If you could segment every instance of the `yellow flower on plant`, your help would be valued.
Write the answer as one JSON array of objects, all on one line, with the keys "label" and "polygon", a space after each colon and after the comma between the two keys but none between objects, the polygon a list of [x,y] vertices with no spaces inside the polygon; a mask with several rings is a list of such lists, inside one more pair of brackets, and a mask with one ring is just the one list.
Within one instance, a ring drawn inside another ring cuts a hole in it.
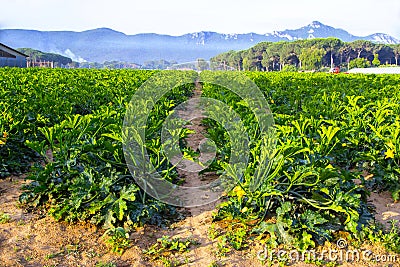
[{"label": "yellow flower on plant", "polygon": [[246,195],[246,193],[243,189],[242,187],[238,186],[236,186],[233,190],[234,194],[237,196],[239,201],[243,198],[244,195]]},{"label": "yellow flower on plant", "polygon": [[8,137],[8,134],[5,130],[3,133],[3,137],[6,138]]},{"label": "yellow flower on plant", "polygon": [[241,213],[244,213],[248,211],[248,209],[249,208],[245,207],[241,210]]},{"label": "yellow flower on plant", "polygon": [[384,153],[385,155],[385,159],[392,158],[394,158],[394,150],[393,149],[389,149]]},{"label": "yellow flower on plant", "polygon": [[4,145],[6,143],[4,141],[0,139],[0,145]]},{"label": "yellow flower on plant", "polygon": [[346,143],[342,143],[342,147],[346,147],[348,145]]},{"label": "yellow flower on plant", "polygon": [[334,169],[334,167],[330,164],[325,168],[328,169]]}]

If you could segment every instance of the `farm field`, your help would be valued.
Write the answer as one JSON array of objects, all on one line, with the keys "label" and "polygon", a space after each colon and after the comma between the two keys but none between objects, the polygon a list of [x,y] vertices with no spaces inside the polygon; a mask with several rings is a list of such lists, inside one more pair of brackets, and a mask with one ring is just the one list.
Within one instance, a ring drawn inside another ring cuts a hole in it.
[{"label": "farm field", "polygon": [[[145,145],[151,162],[165,181],[179,185],[192,185],[194,177],[206,181],[222,175],[233,185],[215,207],[179,208],[164,203],[150,196],[138,186],[126,164],[123,147],[123,121],[131,98],[147,80],[157,84],[157,71],[30,69],[0,68],[0,258],[4,266],[266,266],[271,262],[257,258],[257,253],[265,248],[275,253],[280,250],[304,252],[337,246],[340,239],[350,248],[362,251],[372,250],[374,254],[397,255],[397,262],[359,261],[344,261],[330,262],[327,258],[296,263],[302,265],[397,266],[400,260],[399,216],[400,170],[400,75],[359,75],[304,73],[220,72],[167,71],[165,75],[181,81],[182,85],[173,88],[154,102],[146,120]],[[208,114],[222,120],[206,118],[174,133],[186,159],[197,162],[200,154],[195,147],[199,140],[195,132],[200,131],[216,145],[214,160],[196,176],[183,173],[165,157],[161,131],[164,122],[182,102],[202,96],[218,100],[231,108],[223,110],[211,107]],[[254,114],[249,99],[241,99],[241,87],[252,86],[254,81],[272,112],[274,124],[273,131],[265,131],[260,123],[260,113]],[[239,154],[231,140],[245,132],[248,137],[246,166],[231,164],[230,160]],[[222,126],[233,118],[231,114],[238,114],[243,127],[227,130]],[[274,256],[271,263],[282,265],[291,263],[290,258]],[[227,81],[235,81],[236,90],[220,86]]]}]

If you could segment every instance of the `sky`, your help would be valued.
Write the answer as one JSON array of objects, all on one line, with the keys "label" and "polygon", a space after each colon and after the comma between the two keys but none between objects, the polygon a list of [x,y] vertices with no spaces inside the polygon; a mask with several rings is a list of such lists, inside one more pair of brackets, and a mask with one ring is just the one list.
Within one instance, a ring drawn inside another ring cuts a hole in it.
[{"label": "sky", "polygon": [[400,0],[394,0],[250,0],[199,0],[195,1],[189,0],[110,0],[1,0],[0,29],[10,29],[59,30],[81,31],[103,27],[110,28],[127,34],[148,33],[154,33],[176,35],[201,31],[213,31],[221,33],[246,33],[253,32],[261,34],[269,33],[275,30],[296,29],[309,24],[315,20],[330,26],[344,29],[354,35],[363,36],[378,32],[390,34],[400,40]]}]

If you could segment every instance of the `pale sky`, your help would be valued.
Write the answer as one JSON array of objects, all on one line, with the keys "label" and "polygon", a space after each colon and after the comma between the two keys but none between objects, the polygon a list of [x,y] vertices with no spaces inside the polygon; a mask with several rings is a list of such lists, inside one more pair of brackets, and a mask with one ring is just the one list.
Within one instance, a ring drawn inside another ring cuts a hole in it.
[{"label": "pale sky", "polygon": [[203,0],[197,1],[185,0],[142,0],[138,1],[118,0],[1,0],[0,29],[66,30],[79,31],[103,27],[108,27],[126,34],[151,33],[178,35],[200,31],[213,31],[221,33],[247,33],[252,32],[263,34],[276,30],[295,29],[306,25],[316,20],[333,27],[344,29],[354,35],[363,36],[379,32],[386,33],[400,39],[400,0],[276,0],[272,1],[262,0],[239,1],[235,0]]}]

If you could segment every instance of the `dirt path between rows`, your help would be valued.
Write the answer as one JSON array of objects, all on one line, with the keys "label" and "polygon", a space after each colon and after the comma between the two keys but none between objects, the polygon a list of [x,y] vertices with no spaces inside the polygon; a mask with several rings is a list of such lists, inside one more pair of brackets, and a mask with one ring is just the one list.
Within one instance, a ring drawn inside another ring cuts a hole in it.
[{"label": "dirt path between rows", "polygon": [[[200,83],[196,81],[194,92],[190,99],[190,104],[186,105],[183,110],[179,110],[179,117],[190,121],[190,124],[184,127],[195,132],[190,134],[185,140],[188,147],[195,151],[199,152],[200,145],[205,140],[206,130],[205,126],[201,123],[204,117],[200,105],[200,100],[202,92],[202,87]],[[196,168],[192,168],[177,168],[179,176],[185,180],[183,186],[190,187],[194,187],[206,185],[218,178],[218,175],[212,172],[201,174],[197,171],[189,170]],[[216,206],[218,202],[208,204],[196,207],[188,208],[188,210],[193,217],[207,211],[213,210]],[[202,154],[199,158],[200,161],[205,162],[213,159],[213,155]]]}]

